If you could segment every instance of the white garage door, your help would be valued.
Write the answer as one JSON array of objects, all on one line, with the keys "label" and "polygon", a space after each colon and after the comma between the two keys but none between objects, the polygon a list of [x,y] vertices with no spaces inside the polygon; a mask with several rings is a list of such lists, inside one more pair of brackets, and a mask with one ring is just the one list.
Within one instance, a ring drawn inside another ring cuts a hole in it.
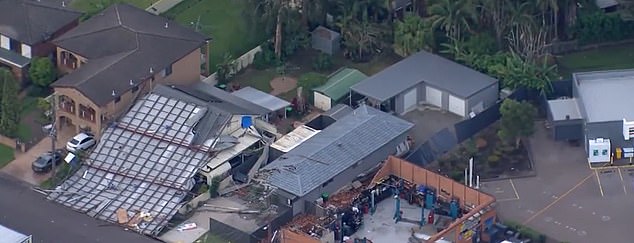
[{"label": "white garage door", "polygon": [[454,96],[450,95],[449,96],[449,111],[462,117],[466,116],[465,115],[465,102],[464,100]]},{"label": "white garage door", "polygon": [[417,103],[417,90],[418,89],[414,88],[410,90],[404,95],[404,111],[406,112],[411,110],[414,109]]},{"label": "white garage door", "polygon": [[426,87],[426,99],[427,103],[438,107],[442,107],[442,93],[440,90],[430,87]]}]

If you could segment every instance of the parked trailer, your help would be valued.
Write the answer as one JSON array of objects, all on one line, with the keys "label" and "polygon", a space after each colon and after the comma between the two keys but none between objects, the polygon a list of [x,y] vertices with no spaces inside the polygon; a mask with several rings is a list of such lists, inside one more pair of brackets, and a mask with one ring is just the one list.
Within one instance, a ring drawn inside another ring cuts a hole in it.
[{"label": "parked trailer", "polygon": [[0,226],[0,243],[32,243],[32,237],[33,236],[29,235],[28,236],[1,225]]}]

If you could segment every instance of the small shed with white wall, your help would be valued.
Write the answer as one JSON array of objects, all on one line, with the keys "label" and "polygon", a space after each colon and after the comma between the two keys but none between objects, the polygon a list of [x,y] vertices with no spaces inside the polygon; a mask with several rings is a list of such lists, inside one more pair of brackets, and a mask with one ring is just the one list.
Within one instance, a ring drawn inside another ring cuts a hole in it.
[{"label": "small shed with white wall", "polygon": [[350,68],[341,68],[328,76],[327,82],[323,85],[314,89],[313,88],[314,106],[322,110],[326,111],[333,107],[338,102],[343,100],[349,96],[350,92],[350,87],[369,77],[356,69]]}]

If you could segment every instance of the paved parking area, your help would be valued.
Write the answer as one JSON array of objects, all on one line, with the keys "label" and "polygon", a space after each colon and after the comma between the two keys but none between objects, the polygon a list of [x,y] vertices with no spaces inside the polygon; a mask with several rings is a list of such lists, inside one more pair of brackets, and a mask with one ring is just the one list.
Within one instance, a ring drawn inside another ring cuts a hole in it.
[{"label": "paved parking area", "polygon": [[427,108],[422,106],[417,109],[409,112],[401,117],[415,124],[414,130],[414,138],[418,143],[422,143],[430,138],[437,132],[445,128],[449,128],[453,133],[455,123],[462,120],[462,118],[454,114],[448,112],[444,112]]},{"label": "paved parking area", "polygon": [[536,134],[530,139],[532,152],[535,158],[536,177],[497,181],[482,183],[482,190],[494,195],[498,199],[497,210],[502,220],[510,220],[521,223],[561,241],[572,242],[632,242],[631,237],[623,233],[630,231],[631,213],[631,208],[634,203],[634,168],[614,168],[599,170],[590,170],[582,147],[573,147],[566,143],[555,142],[550,139],[541,123],[536,123]]}]

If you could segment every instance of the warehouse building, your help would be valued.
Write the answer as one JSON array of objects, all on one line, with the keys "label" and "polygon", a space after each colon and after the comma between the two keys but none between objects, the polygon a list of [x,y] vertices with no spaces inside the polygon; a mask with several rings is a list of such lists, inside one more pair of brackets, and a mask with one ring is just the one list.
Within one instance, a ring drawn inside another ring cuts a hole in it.
[{"label": "warehouse building", "polygon": [[630,109],[634,104],[633,100],[626,98],[631,96],[631,90],[634,90],[634,69],[626,70],[603,71],[574,73],[572,83],[572,97],[562,97],[548,101],[548,118],[551,125],[553,139],[558,140],[584,140],[589,163],[602,163],[634,156],[634,143],[631,139],[634,135],[634,110]]},{"label": "warehouse building", "polygon": [[343,117],[296,146],[260,170],[257,180],[277,189],[276,194],[281,202],[293,208],[293,216],[305,211],[307,205],[315,201],[324,193],[332,193],[351,182],[360,175],[375,167],[388,156],[397,153],[397,147],[403,143],[407,143],[407,137],[414,124],[367,106],[362,105],[351,113]]},{"label": "warehouse building", "polygon": [[366,97],[368,103],[387,111],[403,114],[414,109],[421,104],[429,105],[455,114],[461,117],[468,117],[477,114],[495,104],[498,99],[498,80],[443,57],[424,51],[412,55],[351,87],[353,92]]}]

